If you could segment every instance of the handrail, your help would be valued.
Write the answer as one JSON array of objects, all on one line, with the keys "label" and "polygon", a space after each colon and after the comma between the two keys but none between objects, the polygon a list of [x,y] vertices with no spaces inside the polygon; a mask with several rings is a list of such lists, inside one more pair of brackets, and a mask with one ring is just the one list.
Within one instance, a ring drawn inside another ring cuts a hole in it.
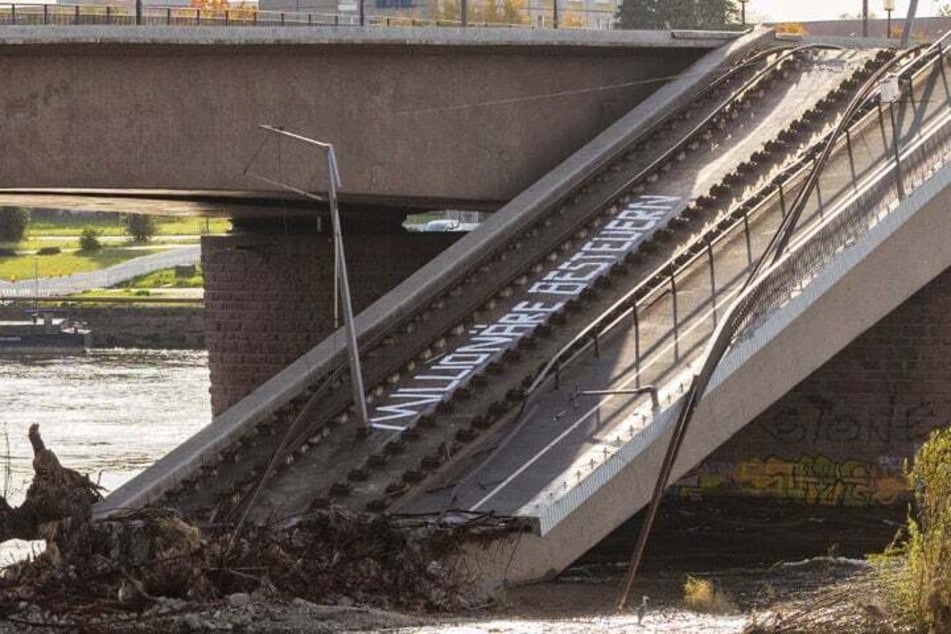
[{"label": "handrail", "polygon": [[[772,189],[750,209],[745,210],[739,218],[708,240],[704,231],[698,240],[684,247],[673,256],[645,277],[643,281],[604,311],[553,356],[525,391],[526,398],[538,389],[551,373],[552,369],[561,364],[564,357],[580,343],[594,336],[598,336],[613,329],[624,315],[652,293],[656,289],[652,287],[656,278],[674,276],[686,269],[704,255],[706,249],[711,248],[727,236],[741,224],[745,224],[749,216],[762,209],[780,195],[784,185],[794,181],[811,168],[810,152],[806,152],[798,162],[785,170],[773,180],[782,179],[780,184]],[[601,326],[620,310],[621,314],[617,319],[602,330]],[[742,202],[730,212],[731,217],[745,206]],[[864,120],[851,121],[849,125],[856,125]],[[639,297],[646,288],[647,293]],[[682,259],[688,254],[687,260]],[[791,175],[789,170],[795,170]]]},{"label": "handrail", "polygon": [[[800,215],[818,182],[819,177],[844,129],[860,106],[868,99],[868,95],[857,95],[850,104],[842,120],[833,132],[808,179],[806,184],[798,193],[788,213],[764,252],[764,257],[757,263],[744,286],[749,285],[756,276],[763,265],[772,253],[772,262],[776,263],[795,230]],[[920,51],[920,46],[904,51],[891,61],[873,74],[868,83],[877,83],[891,72],[891,67],[900,60]],[[948,37],[947,33],[923,52],[922,57],[926,56],[935,50],[940,50],[941,43]]]},{"label": "handrail", "polygon": [[[715,329],[702,356],[704,360],[700,371],[695,374],[677,417],[646,516],[641,525],[636,546],[631,558],[619,599],[619,608],[623,609],[639,566],[654,519],[693,414],[708,385],[718,365],[746,317],[743,311],[747,306],[746,301],[760,289],[768,275],[757,275],[741,292],[739,297],[730,304],[723,319]],[[928,51],[937,50],[940,54],[929,62],[939,60],[944,63],[944,53],[942,45],[947,35],[937,41]],[[875,79],[874,75],[861,90],[869,100],[878,86],[872,83]],[[901,54],[886,66],[892,66],[906,56]],[[782,260],[775,260],[768,272],[774,271]],[[914,73],[923,72],[929,63],[925,62]],[[767,250],[760,258],[760,263],[766,260],[770,254]],[[787,226],[785,222],[778,230],[783,233]],[[820,170],[823,165],[817,164],[814,170]],[[901,74],[910,69],[904,69]]]}]

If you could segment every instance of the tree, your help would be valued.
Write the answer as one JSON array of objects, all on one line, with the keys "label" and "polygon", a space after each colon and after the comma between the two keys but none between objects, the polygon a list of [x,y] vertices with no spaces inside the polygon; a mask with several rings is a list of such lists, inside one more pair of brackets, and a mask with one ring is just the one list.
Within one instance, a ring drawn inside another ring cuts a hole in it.
[{"label": "tree", "polygon": [[101,234],[100,231],[91,226],[85,226],[83,229],[79,239],[80,251],[86,253],[94,252],[100,250],[101,246],[98,238]]},{"label": "tree", "polygon": [[125,219],[125,229],[127,234],[136,242],[148,242],[152,236],[156,233],[156,226],[153,218],[149,215],[135,214],[126,214]]},{"label": "tree", "polygon": [[739,13],[736,0],[624,0],[617,12],[618,27],[624,29],[660,29],[677,28],[710,29],[719,28],[738,20]]},{"label": "tree", "polygon": [[30,220],[30,213],[28,209],[12,207],[2,207],[0,210],[0,242],[18,242],[23,239]]},{"label": "tree", "polygon": [[937,6],[937,12],[939,16],[946,17],[951,17],[951,2],[945,2]]}]

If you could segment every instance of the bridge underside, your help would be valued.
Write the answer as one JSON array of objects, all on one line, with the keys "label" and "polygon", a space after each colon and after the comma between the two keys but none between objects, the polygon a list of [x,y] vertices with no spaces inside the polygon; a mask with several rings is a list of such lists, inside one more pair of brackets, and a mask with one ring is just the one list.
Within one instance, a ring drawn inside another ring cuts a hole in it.
[{"label": "bridge underside", "polygon": [[[345,198],[382,209],[495,209],[512,198],[723,40],[676,38],[666,33],[626,32],[583,33],[487,29],[476,34],[464,29],[262,29],[179,27],[40,27],[5,27],[0,39],[0,170],[0,203],[114,210],[141,203],[147,212],[161,205],[156,193],[169,194],[168,213],[269,215],[274,202],[295,206],[272,182],[279,181],[307,191],[326,190],[325,158],[311,147],[269,136],[257,127],[267,123],[336,144]],[[247,202],[255,198],[267,201],[259,209]]]}]

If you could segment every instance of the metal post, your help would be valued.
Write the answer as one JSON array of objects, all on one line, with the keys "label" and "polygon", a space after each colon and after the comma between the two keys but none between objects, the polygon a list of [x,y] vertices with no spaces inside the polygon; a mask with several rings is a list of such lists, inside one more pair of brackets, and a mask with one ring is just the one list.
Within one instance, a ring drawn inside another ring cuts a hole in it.
[{"label": "metal post", "polygon": [[[326,155],[328,174],[328,196],[335,249],[335,263],[344,313],[353,397],[357,412],[360,428],[365,431],[369,428],[369,421],[357,339],[346,267],[346,263],[337,198],[337,191],[341,182],[333,145],[287,131],[275,126],[259,124],[259,128],[316,146],[324,150]],[[257,175],[260,180],[277,185],[308,198],[321,201],[321,198],[310,192]]]},{"label": "metal post", "polygon": [[635,355],[636,381],[635,385],[640,388],[640,348],[639,325],[639,321],[636,301],[632,307],[632,312],[635,337]]},{"label": "metal post", "polygon": [[106,23],[107,25],[111,25],[111,7],[107,5],[106,8]]},{"label": "metal post", "polygon": [[893,143],[895,162],[895,172],[898,197],[901,201],[905,196],[903,185],[901,165],[899,141],[899,133],[894,110],[895,102],[893,102],[889,109],[893,135]]},{"label": "metal post", "polygon": [[753,265],[753,257],[749,224],[748,213],[744,210],[743,218],[744,222],[745,236],[748,258],[748,265]]},{"label": "metal post", "polygon": [[365,0],[359,0],[359,24],[361,27],[365,26]]},{"label": "metal post", "polygon": [[862,37],[866,39],[869,35],[868,23],[869,15],[869,5],[868,0],[863,0],[862,11]]},{"label": "metal post", "polygon": [[678,324],[679,320],[678,314],[677,295],[677,288],[674,273],[671,271],[670,278],[672,297],[673,328],[674,340],[674,348],[675,360],[680,360],[679,349],[679,328]]},{"label": "metal post", "polygon": [[460,0],[460,14],[461,26],[464,27],[468,26],[468,0]]},{"label": "metal post", "polygon": [[328,143],[326,150],[329,175],[329,198],[336,255],[335,262],[339,267],[339,280],[343,306],[346,319],[346,328],[350,353],[350,368],[354,399],[360,424],[364,429],[368,428],[369,422],[361,367],[349,285],[348,281],[342,233],[337,202],[337,188],[340,184],[339,172],[335,157],[333,145]]},{"label": "metal post", "polygon": [[706,248],[708,256],[711,288],[711,296],[712,312],[714,329],[717,324],[717,308],[716,297],[717,291],[715,273],[715,268],[712,245],[711,241],[707,241]]},{"label": "metal post", "polygon": [[166,12],[166,23],[167,25],[171,25],[172,17],[172,9],[167,7]]},{"label": "metal post", "polygon": [[43,13],[44,25],[50,24],[49,23],[48,7],[49,5],[47,4],[43,4]]},{"label": "metal post", "polygon": [[135,25],[142,25],[143,13],[143,9],[142,0],[136,0],[135,5]]},{"label": "metal post", "polygon": [[893,10],[889,9],[885,12],[887,13],[886,32],[886,38],[891,38],[891,25],[892,11]]},{"label": "metal post", "polygon": [[918,0],[910,0],[909,9],[903,31],[901,44],[902,48],[906,48],[909,46],[911,34],[915,19],[918,5]]},{"label": "metal post", "polygon": [[559,24],[558,5],[558,0],[553,0],[553,29],[557,29]]}]

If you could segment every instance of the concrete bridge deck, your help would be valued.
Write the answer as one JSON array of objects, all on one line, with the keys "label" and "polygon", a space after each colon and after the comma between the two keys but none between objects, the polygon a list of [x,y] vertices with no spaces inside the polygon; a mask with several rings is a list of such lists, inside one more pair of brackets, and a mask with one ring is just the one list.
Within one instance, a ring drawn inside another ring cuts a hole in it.
[{"label": "concrete bridge deck", "polygon": [[[343,177],[343,202],[386,210],[393,207],[494,209],[513,197],[711,49],[721,46],[731,34],[674,37],[670,32],[423,28],[416,29],[235,27],[9,26],[0,29],[0,141],[6,149],[0,161],[0,204],[32,204],[115,209],[166,196],[172,200],[163,207],[173,212],[208,213],[235,205],[235,214],[253,214],[255,199],[287,198],[283,193],[244,174],[247,167],[310,191],[320,189],[325,177],[314,154],[292,146],[264,145],[259,123],[275,124],[335,143]],[[263,204],[256,213],[266,217],[276,212]]]},{"label": "concrete bridge deck", "polygon": [[[213,424],[96,507],[98,517],[161,500],[209,522],[236,518],[254,500],[253,517],[287,517],[333,501],[377,512],[467,512],[503,514],[531,520],[538,534],[521,538],[516,553],[501,553],[510,580],[534,579],[560,569],[645,503],[684,386],[717,318],[718,308],[734,299],[749,268],[783,215],[798,187],[827,131],[838,121],[848,100],[885,57],[814,50],[772,53],[744,67],[745,76],[711,85],[730,90],[728,100],[702,93],[694,76],[652,97],[566,163],[357,318],[375,424],[368,435],[354,428],[340,348],[330,338],[215,420]],[[889,257],[904,257],[919,244],[934,247],[944,223],[933,218],[942,206],[949,123],[944,54],[919,74],[893,111],[913,193],[894,205],[891,127],[873,108],[852,129],[826,169],[789,255],[766,273],[762,308],[717,372],[674,472],[681,475],[835,351],[951,263],[934,256],[883,283]],[[634,309],[640,321],[618,316],[611,336],[571,349],[558,376],[525,401],[525,389],[543,362],[613,302],[646,283]],[[651,382],[660,390],[659,408],[631,398],[582,400],[578,389],[623,387]],[[713,76],[757,41],[753,37],[692,71]],[[496,549],[485,564],[488,577],[502,577],[500,553]],[[707,142],[717,158],[692,157]],[[656,126],[634,124],[646,109]],[[674,117],[658,116],[673,103],[678,106]],[[776,118],[789,128],[779,134]]]}]

